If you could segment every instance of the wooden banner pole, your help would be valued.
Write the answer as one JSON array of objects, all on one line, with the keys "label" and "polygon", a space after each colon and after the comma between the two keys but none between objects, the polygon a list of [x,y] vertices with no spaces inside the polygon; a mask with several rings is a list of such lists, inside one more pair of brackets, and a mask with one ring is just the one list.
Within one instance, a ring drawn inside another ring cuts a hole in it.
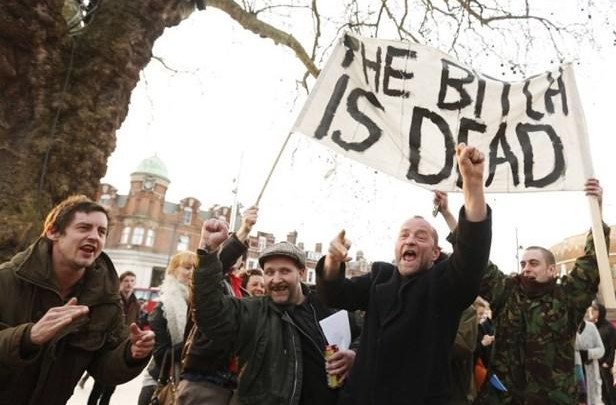
[{"label": "wooden banner pole", "polygon": [[588,196],[592,221],[592,231],[597,262],[599,268],[600,282],[599,288],[605,307],[609,309],[616,309],[616,299],[614,289],[612,276],[608,258],[608,254],[603,228],[601,210],[598,201],[596,197]]},{"label": "wooden banner pole", "polygon": [[256,201],[255,205],[258,206],[265,190],[276,167],[284,150],[286,147],[291,136],[292,132],[289,132],[276,158],[264,183]]}]

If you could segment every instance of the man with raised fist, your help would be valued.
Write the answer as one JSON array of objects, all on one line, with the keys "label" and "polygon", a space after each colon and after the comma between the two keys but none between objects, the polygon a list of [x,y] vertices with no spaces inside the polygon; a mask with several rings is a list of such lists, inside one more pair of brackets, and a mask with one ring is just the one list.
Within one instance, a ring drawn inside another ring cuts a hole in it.
[{"label": "man with raised fist", "polygon": [[[355,360],[355,350],[341,348],[325,360],[324,353],[328,343],[319,321],[333,314],[335,310],[325,307],[302,281],[306,266],[305,252],[287,241],[278,243],[263,250],[259,257],[259,263],[263,270],[266,290],[266,296],[239,299],[225,294],[225,287],[221,284],[224,266],[218,251],[228,237],[228,226],[224,220],[210,219],[203,223],[198,253],[199,265],[193,275],[194,318],[201,332],[210,339],[208,347],[211,351],[217,350],[221,355],[228,353],[237,354],[239,368],[241,372],[237,394],[240,403],[256,405],[337,405],[339,390]],[[187,401],[181,393],[178,404],[225,404],[230,403],[210,400],[206,402]],[[206,380],[193,385],[202,390],[213,387],[211,381]],[[357,331],[350,319],[351,334]]]},{"label": "man with raised fist", "polygon": [[327,256],[321,259],[317,265],[317,289],[321,298],[331,307],[367,311],[357,356],[347,384],[340,395],[340,404],[425,404],[446,404],[450,397],[450,357],[461,314],[474,300],[477,295],[482,275],[488,260],[491,242],[491,216],[484,197],[484,155],[474,147],[461,144],[456,147],[458,166],[463,179],[464,206],[461,210],[458,232],[458,242],[449,258],[441,254],[435,229],[422,217],[415,216],[405,221],[400,228],[395,247],[395,264],[375,262],[369,274],[349,279],[345,278],[345,264],[349,259],[347,254],[351,244],[343,231],[331,242]]}]

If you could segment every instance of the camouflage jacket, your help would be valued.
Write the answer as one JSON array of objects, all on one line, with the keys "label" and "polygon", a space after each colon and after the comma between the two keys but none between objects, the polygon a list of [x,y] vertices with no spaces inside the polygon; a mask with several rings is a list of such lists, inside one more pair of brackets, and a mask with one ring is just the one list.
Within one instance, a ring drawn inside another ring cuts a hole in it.
[{"label": "camouflage jacket", "polygon": [[[577,258],[573,270],[558,280],[549,291],[535,298],[529,298],[521,288],[520,275],[505,275],[492,263],[484,274],[479,294],[490,302],[495,322],[496,332],[490,371],[500,379],[508,391],[502,392],[496,390],[486,381],[480,396],[480,403],[493,404],[521,404],[528,405],[551,404],[577,404],[577,394],[574,373],[574,345],[577,328],[597,291],[599,276],[592,236],[590,232],[587,237],[583,256]],[[603,225],[608,247],[609,245],[609,227]]]},{"label": "camouflage jacket", "polygon": [[453,347],[451,363],[452,381],[452,397],[448,405],[468,404],[472,403],[476,395],[475,382],[473,376],[474,365],[473,356],[477,342],[478,328],[476,309],[472,304],[462,313]]}]

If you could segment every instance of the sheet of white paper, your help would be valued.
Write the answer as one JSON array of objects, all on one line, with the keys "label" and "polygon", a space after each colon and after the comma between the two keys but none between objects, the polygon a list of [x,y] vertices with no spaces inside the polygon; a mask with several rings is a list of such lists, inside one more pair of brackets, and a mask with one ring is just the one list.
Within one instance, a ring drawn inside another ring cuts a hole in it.
[{"label": "sheet of white paper", "polygon": [[323,319],[319,323],[329,344],[331,345],[336,344],[340,350],[346,350],[349,348],[351,340],[350,324],[349,323],[348,314],[346,310],[341,310]]}]

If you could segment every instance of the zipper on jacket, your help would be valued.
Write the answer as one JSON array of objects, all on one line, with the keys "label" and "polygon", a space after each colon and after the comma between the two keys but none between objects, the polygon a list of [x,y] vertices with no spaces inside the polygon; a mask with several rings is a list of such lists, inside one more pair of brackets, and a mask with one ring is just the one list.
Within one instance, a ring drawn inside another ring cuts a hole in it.
[{"label": "zipper on jacket", "polygon": [[[284,315],[282,317],[283,320],[291,325],[308,339],[314,346],[317,350],[317,352],[322,353],[324,348],[320,348],[319,346],[310,335],[297,325],[295,323],[292,318],[288,313],[289,312],[284,311]],[[293,404],[293,398],[296,393],[297,386],[298,364],[297,357],[295,354],[294,358],[295,368],[295,376],[293,386],[293,391],[290,400],[290,404]],[[317,320],[316,311],[311,303],[309,304],[313,314],[313,318],[316,324],[318,330],[325,342],[327,341],[319,324]],[[295,334],[291,333],[293,349],[296,354],[297,352],[295,337]]]},{"label": "zipper on jacket", "polygon": [[[298,368],[297,351],[295,339],[295,334],[291,332],[293,350],[294,352],[294,370],[293,389],[291,395],[289,404],[293,405],[293,400],[296,394],[297,387],[298,373]],[[289,315],[285,311],[285,313],[289,319],[290,319]],[[293,321],[289,322],[293,325]]]},{"label": "zipper on jacket", "polygon": [[329,344],[329,343],[323,331],[317,318],[316,310],[315,309],[312,303],[310,303],[310,306],[312,310],[314,320],[318,330],[322,338],[326,345]]},{"label": "zipper on jacket", "polygon": [[[285,312],[286,316],[287,314],[287,319],[283,319],[290,324],[295,328],[302,334],[307,337],[310,342],[314,345],[318,352],[322,353],[324,348],[320,348],[318,344],[313,340],[311,336],[300,327],[294,323],[293,319]],[[317,326],[319,329],[321,334],[323,335],[322,331],[320,330],[320,326],[317,322]]]}]

